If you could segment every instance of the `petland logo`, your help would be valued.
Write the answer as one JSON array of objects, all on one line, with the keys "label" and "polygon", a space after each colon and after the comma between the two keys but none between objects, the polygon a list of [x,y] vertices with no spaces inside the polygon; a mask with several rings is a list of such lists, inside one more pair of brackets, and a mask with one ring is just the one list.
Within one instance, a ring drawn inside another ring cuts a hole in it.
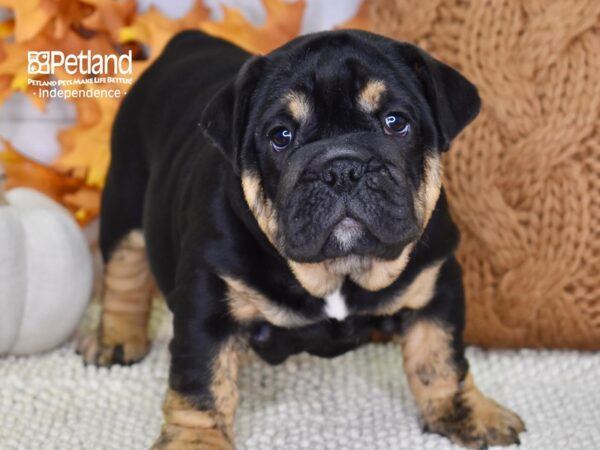
[{"label": "petland logo", "polygon": [[77,54],[70,54],[66,55],[61,51],[28,51],[28,75],[54,75],[57,69],[61,68],[69,75],[90,75],[92,76],[114,74],[123,75],[132,75],[132,54],[130,50],[127,54],[118,55],[110,54],[105,55],[97,54],[93,54],[89,49],[86,53],[82,50]]}]

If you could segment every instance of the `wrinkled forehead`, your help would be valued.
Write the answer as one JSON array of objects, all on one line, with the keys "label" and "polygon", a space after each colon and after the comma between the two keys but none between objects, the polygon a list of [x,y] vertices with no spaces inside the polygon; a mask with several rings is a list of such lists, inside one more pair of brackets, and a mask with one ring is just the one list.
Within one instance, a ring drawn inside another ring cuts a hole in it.
[{"label": "wrinkled forehead", "polygon": [[326,120],[340,121],[352,119],[355,114],[372,114],[378,112],[384,103],[391,99],[404,99],[407,103],[414,102],[414,81],[409,73],[403,74],[386,56],[375,49],[363,46],[339,45],[310,46],[294,53],[278,55],[270,64],[271,75],[265,80],[266,92],[264,107],[268,110],[266,116],[284,111],[297,123],[304,123],[311,117]]},{"label": "wrinkled forehead", "polygon": [[[321,93],[322,87],[317,85],[314,90],[303,86],[297,87],[291,87],[285,91],[278,102],[294,120],[296,122],[302,124],[307,122],[312,114],[318,114],[320,109],[324,109],[333,104],[344,107],[343,103],[352,103],[351,107],[363,113],[369,114],[374,113],[381,109],[383,101],[387,94],[388,88],[385,81],[374,76],[362,82],[358,82],[350,89],[339,88],[332,92],[324,95]],[[336,91],[341,98],[336,98]]]}]

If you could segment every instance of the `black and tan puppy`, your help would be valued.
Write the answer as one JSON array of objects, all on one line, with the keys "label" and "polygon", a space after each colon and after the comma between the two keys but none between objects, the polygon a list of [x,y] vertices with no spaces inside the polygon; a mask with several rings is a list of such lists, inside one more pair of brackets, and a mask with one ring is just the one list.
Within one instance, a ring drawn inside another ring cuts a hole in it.
[{"label": "black and tan puppy", "polygon": [[516,443],[525,426],[518,416],[485,397],[476,387],[465,360],[462,338],[465,310],[460,268],[453,254],[459,234],[450,217],[441,183],[441,155],[460,131],[477,115],[481,104],[475,87],[457,72],[414,46],[360,31],[341,31],[304,36],[265,56],[254,57],[226,42],[195,31],[178,34],[126,97],[114,125],[111,164],[102,205],[101,247],[107,263],[102,321],[98,335],[81,343],[85,360],[102,365],[135,363],[148,352],[147,323],[153,280],[164,294],[174,315],[174,336],[170,345],[172,359],[162,432],[155,449],[232,449],[238,352],[247,344],[269,363],[278,363],[303,350],[321,356],[335,356],[363,344],[374,329],[396,336],[404,354],[404,368],[427,430],[445,435],[455,442],[475,448]]}]

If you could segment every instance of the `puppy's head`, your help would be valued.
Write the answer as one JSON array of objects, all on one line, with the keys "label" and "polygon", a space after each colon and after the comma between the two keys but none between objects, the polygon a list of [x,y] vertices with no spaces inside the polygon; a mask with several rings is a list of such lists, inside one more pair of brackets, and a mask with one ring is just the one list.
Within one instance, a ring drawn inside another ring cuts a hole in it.
[{"label": "puppy's head", "polygon": [[446,150],[452,140],[479,112],[480,100],[475,87],[454,69],[436,60],[415,46],[360,31],[338,31],[301,37],[265,56],[250,59],[231,83],[218,93],[205,110],[202,122],[207,133],[221,149],[239,174],[246,199],[262,230],[285,257],[295,262],[317,262],[354,255],[390,260],[397,258],[405,247],[419,239],[438,199],[441,185],[440,153]]}]

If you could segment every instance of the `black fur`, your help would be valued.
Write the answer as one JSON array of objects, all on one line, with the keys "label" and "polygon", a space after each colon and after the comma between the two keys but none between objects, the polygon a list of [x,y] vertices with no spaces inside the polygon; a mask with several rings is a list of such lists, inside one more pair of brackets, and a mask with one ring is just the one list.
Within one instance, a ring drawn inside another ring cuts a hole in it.
[{"label": "black fur", "polygon": [[[170,383],[173,389],[195,400],[200,408],[210,408],[212,400],[209,389],[212,360],[226,339],[234,334],[249,335],[251,345],[265,360],[277,364],[291,354],[304,351],[332,357],[364,343],[373,329],[397,334],[416,317],[432,317],[455,330],[455,359],[463,363],[464,301],[459,267],[452,255],[458,242],[458,231],[450,218],[443,192],[424,233],[418,232],[411,197],[422,181],[424,152],[441,152],[480,110],[476,89],[459,74],[413,46],[355,30],[305,36],[264,57],[253,57],[231,44],[194,31],[178,34],[128,94],[115,121],[112,142],[112,160],[102,204],[101,246],[105,259],[130,230],[143,227],[151,269],[175,316]],[[419,238],[405,270],[389,287],[371,293],[347,279],[341,288],[351,314],[344,322],[326,319],[323,300],[307,293],[291,273],[286,258],[311,261],[346,254],[327,241],[327,234],[344,214],[351,214],[368,224],[368,230],[349,252],[395,258],[409,241]],[[288,330],[265,323],[238,324],[230,315],[225,297],[226,284],[218,275],[226,275],[243,281],[276,303],[304,317],[316,319],[316,324]],[[360,200],[339,208],[337,197],[309,177],[334,160],[341,146],[362,161],[376,154],[364,167],[383,188],[362,191]],[[288,123],[281,110],[281,96],[289,88],[311,90],[314,109],[310,122],[299,130],[293,151],[283,155],[270,151],[266,134],[273,123]],[[424,310],[403,312],[391,318],[369,316],[368,310],[389,301],[426,266],[445,257],[434,300]],[[383,79],[388,86],[385,102],[409,115],[415,130],[404,140],[382,133],[380,112],[371,117],[357,111],[353,101],[360,87],[371,77]],[[272,246],[247,206],[240,184],[240,174],[245,168],[260,174],[266,193],[281,216],[282,253]],[[306,225],[315,225],[310,233],[301,230]]]}]

